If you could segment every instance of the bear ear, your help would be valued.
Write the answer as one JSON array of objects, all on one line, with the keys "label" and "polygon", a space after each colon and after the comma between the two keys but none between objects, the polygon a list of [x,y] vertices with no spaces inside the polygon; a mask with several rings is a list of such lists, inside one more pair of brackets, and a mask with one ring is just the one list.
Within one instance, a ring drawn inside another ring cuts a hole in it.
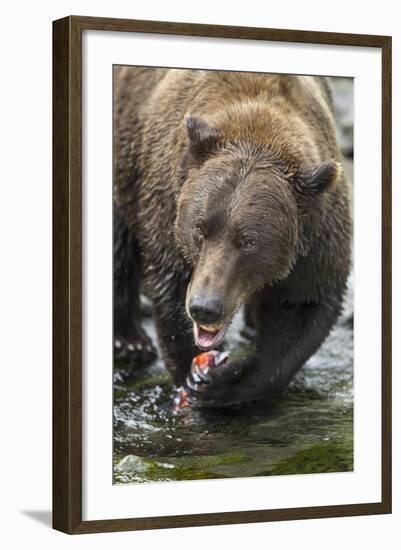
[{"label": "bear ear", "polygon": [[318,165],[311,166],[301,169],[299,176],[303,184],[303,189],[309,193],[316,194],[322,193],[330,187],[336,184],[342,175],[342,170],[341,165],[338,161],[331,160]]},{"label": "bear ear", "polygon": [[217,145],[218,141],[221,136],[220,131],[203,118],[199,116],[190,114],[186,116],[185,120],[187,131],[191,146],[194,152],[200,154],[210,152]]}]

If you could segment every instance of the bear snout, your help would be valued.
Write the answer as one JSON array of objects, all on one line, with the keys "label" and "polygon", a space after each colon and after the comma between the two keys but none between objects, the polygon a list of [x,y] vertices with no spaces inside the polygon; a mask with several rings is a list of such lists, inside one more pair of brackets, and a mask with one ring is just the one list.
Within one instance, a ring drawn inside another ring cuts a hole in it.
[{"label": "bear snout", "polygon": [[193,320],[199,323],[208,325],[222,321],[224,310],[224,304],[221,298],[217,296],[199,295],[191,297],[189,304],[189,312]]}]

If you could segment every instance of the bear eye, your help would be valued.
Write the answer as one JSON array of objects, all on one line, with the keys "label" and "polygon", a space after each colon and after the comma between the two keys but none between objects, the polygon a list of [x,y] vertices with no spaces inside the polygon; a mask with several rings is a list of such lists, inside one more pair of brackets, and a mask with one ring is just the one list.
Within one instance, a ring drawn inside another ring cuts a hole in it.
[{"label": "bear eye", "polygon": [[250,238],[246,238],[241,241],[241,247],[245,250],[250,250],[255,246],[256,242],[254,239]]},{"label": "bear eye", "polygon": [[203,240],[205,238],[205,234],[204,230],[202,226],[198,224],[195,228],[195,232],[196,236],[199,240]]}]

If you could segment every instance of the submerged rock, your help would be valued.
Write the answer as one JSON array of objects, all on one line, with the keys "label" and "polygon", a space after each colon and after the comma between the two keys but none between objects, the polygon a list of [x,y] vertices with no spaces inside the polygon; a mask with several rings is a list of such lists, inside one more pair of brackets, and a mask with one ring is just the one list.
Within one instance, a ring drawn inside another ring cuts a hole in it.
[{"label": "submerged rock", "polygon": [[133,455],[126,455],[115,467],[115,472],[122,473],[127,473],[132,472],[139,473],[147,471],[149,468],[149,463],[143,459],[137,456]]}]

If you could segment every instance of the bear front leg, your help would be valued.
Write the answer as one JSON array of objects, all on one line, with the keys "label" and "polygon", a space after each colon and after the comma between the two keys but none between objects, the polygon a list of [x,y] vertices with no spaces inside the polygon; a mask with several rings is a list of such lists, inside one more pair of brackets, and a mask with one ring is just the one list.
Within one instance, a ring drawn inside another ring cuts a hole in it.
[{"label": "bear front leg", "polygon": [[318,304],[310,305],[300,305],[288,307],[277,306],[266,312],[258,314],[256,350],[232,357],[218,366],[207,369],[206,373],[193,368],[187,379],[190,400],[195,407],[218,407],[267,398],[287,387],[291,379],[313,353],[314,354],[327,336],[339,315],[341,307],[337,301],[331,302],[327,300]]},{"label": "bear front leg", "polygon": [[185,311],[185,296],[186,284],[178,284],[163,289],[161,297],[153,296],[153,313],[159,342],[163,360],[172,377],[175,384],[179,386],[183,385],[190,370],[192,358],[200,351],[195,347],[192,328],[192,324],[189,320]]},{"label": "bear front leg", "polygon": [[139,296],[140,288],[140,271],[138,247],[116,206],[114,204],[113,237],[114,242],[113,249],[113,293],[114,313],[113,317],[114,333],[114,357],[117,362],[126,364],[130,366],[145,366],[152,362],[157,356],[155,347],[141,325],[140,304]]}]

